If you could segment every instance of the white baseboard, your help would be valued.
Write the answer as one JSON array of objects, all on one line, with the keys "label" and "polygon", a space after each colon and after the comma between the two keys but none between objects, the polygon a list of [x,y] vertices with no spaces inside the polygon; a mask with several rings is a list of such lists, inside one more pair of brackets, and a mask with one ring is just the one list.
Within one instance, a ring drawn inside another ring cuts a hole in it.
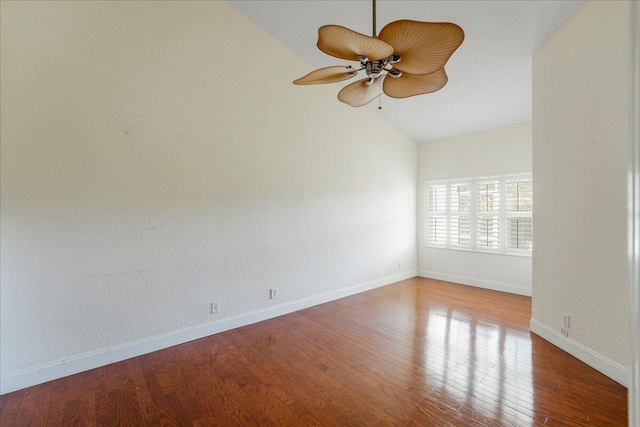
[{"label": "white baseboard", "polygon": [[164,334],[88,353],[41,365],[1,379],[0,384],[0,395],[106,365],[222,332],[262,321],[373,289],[417,276],[417,271],[414,270],[379,279],[354,286],[277,305],[185,329]]},{"label": "white baseboard", "polygon": [[482,288],[492,290],[527,296],[532,296],[531,288],[527,288],[501,282],[485,280],[468,277],[430,271],[424,270],[420,270],[417,274],[421,277],[445,281]]},{"label": "white baseboard", "polygon": [[610,360],[577,342],[566,337],[554,330],[532,318],[530,321],[530,331],[570,354],[603,374],[622,385],[629,388],[629,373],[627,369],[613,361]]}]

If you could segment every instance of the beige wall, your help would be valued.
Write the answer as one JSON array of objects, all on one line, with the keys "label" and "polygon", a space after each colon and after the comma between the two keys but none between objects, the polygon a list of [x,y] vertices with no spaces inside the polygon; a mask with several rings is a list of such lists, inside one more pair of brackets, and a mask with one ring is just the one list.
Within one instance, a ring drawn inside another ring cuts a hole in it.
[{"label": "beige wall", "polygon": [[[3,379],[89,355],[250,313],[363,284],[382,283],[416,272],[416,145],[370,111],[347,107],[335,98],[340,85],[301,87],[290,84],[312,68],[224,2],[1,2],[2,108],[1,315],[1,373]],[[220,302],[220,314],[209,314],[212,301]],[[279,288],[278,300],[268,300],[271,286]]]},{"label": "beige wall", "polygon": [[419,274],[423,276],[481,287],[531,296],[531,257],[515,256],[443,249],[425,246],[425,237],[424,181],[451,178],[459,178],[508,173],[530,172],[532,167],[532,129],[531,122],[524,123],[427,143],[419,144],[418,151],[419,166],[418,171],[419,188],[418,193],[418,260]]},{"label": "beige wall", "polygon": [[626,229],[627,194],[626,190],[629,88],[628,62],[629,6],[627,2],[594,2],[585,3],[574,15],[533,57],[533,155],[534,187],[533,323],[552,332],[551,336],[560,337],[564,312],[571,316],[568,344],[577,343],[595,359],[623,367],[628,366],[628,299]]}]

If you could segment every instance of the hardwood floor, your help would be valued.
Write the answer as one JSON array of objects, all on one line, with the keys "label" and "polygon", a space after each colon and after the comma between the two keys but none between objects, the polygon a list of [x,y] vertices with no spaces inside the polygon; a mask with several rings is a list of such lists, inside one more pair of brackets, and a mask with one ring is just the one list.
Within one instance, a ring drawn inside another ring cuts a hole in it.
[{"label": "hardwood floor", "polygon": [[425,279],[415,278],[256,324],[223,333],[2,396],[0,400],[0,424],[4,426],[270,426],[534,426],[627,426],[627,389],[528,331],[530,298],[489,291]]}]

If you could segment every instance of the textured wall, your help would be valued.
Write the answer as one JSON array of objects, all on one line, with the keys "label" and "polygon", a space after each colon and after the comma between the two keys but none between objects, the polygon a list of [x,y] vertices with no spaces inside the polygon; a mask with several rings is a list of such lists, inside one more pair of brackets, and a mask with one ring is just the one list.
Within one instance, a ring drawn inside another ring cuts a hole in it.
[{"label": "textured wall", "polygon": [[[339,86],[299,87],[290,83],[311,68],[225,2],[2,2],[1,44],[2,107],[1,314],[1,371],[3,378],[43,364],[228,317],[416,269],[416,145],[366,109],[352,109],[335,100]],[[220,314],[211,316],[208,303],[219,300]],[[269,287],[279,288],[279,300],[268,300]]]},{"label": "textured wall", "polygon": [[626,189],[628,126],[628,60],[629,4],[625,2],[587,2],[533,57],[533,146],[534,196],[533,319],[556,331],[562,329],[562,313],[570,314],[572,321],[569,338],[623,366],[628,366],[628,297],[626,237]]},{"label": "textured wall", "polygon": [[418,212],[418,259],[420,275],[434,277],[441,277],[451,281],[462,282],[525,294],[531,294],[531,258],[496,254],[486,254],[424,247],[424,230],[424,181],[449,178],[469,177],[503,173],[531,171],[532,166],[531,141],[532,137],[531,122],[520,124],[422,144],[418,148],[419,165]]}]

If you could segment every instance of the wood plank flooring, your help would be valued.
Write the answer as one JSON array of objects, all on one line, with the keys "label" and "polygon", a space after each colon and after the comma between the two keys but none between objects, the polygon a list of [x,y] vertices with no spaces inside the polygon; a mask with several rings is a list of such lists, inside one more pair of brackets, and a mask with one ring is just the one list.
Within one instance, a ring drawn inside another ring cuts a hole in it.
[{"label": "wood plank flooring", "polygon": [[439,426],[627,426],[627,390],[561,350],[529,332],[530,298],[418,278],[414,278],[378,289],[93,370],[2,396],[0,400],[0,426],[15,426]]}]

